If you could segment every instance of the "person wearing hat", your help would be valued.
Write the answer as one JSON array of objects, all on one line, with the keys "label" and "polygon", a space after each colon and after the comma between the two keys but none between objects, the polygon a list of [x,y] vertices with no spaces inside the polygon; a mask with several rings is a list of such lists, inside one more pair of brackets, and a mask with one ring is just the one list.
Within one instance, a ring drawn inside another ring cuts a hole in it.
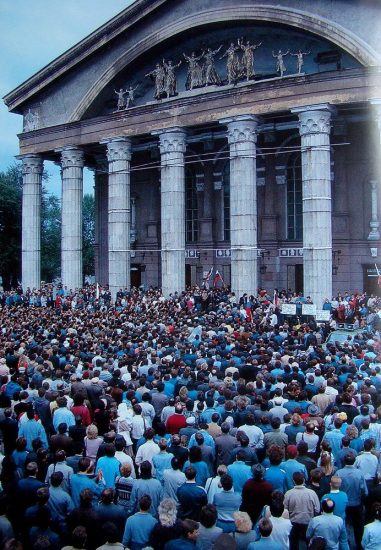
[{"label": "person wearing hat", "polygon": [[180,429],[179,434],[182,438],[182,436],[186,436],[188,441],[190,440],[191,436],[197,433],[197,429],[195,426],[196,422],[196,418],[193,416],[191,416],[186,418],[186,426]]}]

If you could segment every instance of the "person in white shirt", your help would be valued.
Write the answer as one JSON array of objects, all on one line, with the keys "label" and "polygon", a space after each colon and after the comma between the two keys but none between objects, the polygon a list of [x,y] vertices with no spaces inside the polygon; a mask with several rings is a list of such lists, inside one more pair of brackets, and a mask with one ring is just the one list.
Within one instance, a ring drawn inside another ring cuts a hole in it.
[{"label": "person in white shirt", "polygon": [[138,448],[135,459],[135,464],[139,467],[142,462],[147,461],[152,465],[152,469],[154,470],[154,466],[152,460],[153,456],[160,453],[160,448],[153,440],[155,433],[152,428],[149,428],[145,431],[144,435],[146,439],[146,443],[143,444]]}]

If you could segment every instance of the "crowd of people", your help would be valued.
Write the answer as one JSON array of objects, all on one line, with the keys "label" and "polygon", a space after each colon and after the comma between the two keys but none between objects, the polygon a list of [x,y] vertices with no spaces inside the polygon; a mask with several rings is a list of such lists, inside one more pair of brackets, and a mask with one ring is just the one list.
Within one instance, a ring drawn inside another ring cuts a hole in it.
[{"label": "crowd of people", "polygon": [[[326,302],[322,308],[330,311],[330,321],[318,324],[313,317],[286,316],[281,313],[282,302],[309,303],[309,299],[285,290],[270,296],[263,288],[254,296],[237,297],[226,288],[193,289],[164,298],[158,289],[119,291],[114,302],[107,289],[91,286],[75,291],[47,286],[39,290],[0,292],[0,422],[1,440],[0,547],[9,550],[151,549],[158,550],[303,550],[381,550],[381,305],[377,296],[344,293]],[[355,328],[345,341],[326,338],[343,321]]]}]

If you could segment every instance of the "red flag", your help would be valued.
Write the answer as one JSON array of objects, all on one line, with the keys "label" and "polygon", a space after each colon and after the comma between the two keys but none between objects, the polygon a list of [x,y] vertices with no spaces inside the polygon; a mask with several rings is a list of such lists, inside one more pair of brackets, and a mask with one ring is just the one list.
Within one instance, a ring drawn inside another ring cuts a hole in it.
[{"label": "red flag", "polygon": [[218,282],[222,282],[223,285],[224,283],[223,279],[222,277],[218,270],[216,270],[216,273],[213,279],[213,286],[216,286]]}]

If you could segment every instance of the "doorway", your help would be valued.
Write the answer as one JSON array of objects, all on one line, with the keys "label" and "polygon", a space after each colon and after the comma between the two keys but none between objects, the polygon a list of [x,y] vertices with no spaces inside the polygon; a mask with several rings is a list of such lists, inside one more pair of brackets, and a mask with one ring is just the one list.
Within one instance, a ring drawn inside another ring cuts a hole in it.
[{"label": "doorway", "polygon": [[132,264],[131,267],[130,273],[131,287],[134,287],[139,288],[141,284],[141,266],[138,264]]},{"label": "doorway", "polygon": [[299,293],[303,293],[303,264],[294,264],[287,266],[287,289],[291,289],[294,292]]}]

